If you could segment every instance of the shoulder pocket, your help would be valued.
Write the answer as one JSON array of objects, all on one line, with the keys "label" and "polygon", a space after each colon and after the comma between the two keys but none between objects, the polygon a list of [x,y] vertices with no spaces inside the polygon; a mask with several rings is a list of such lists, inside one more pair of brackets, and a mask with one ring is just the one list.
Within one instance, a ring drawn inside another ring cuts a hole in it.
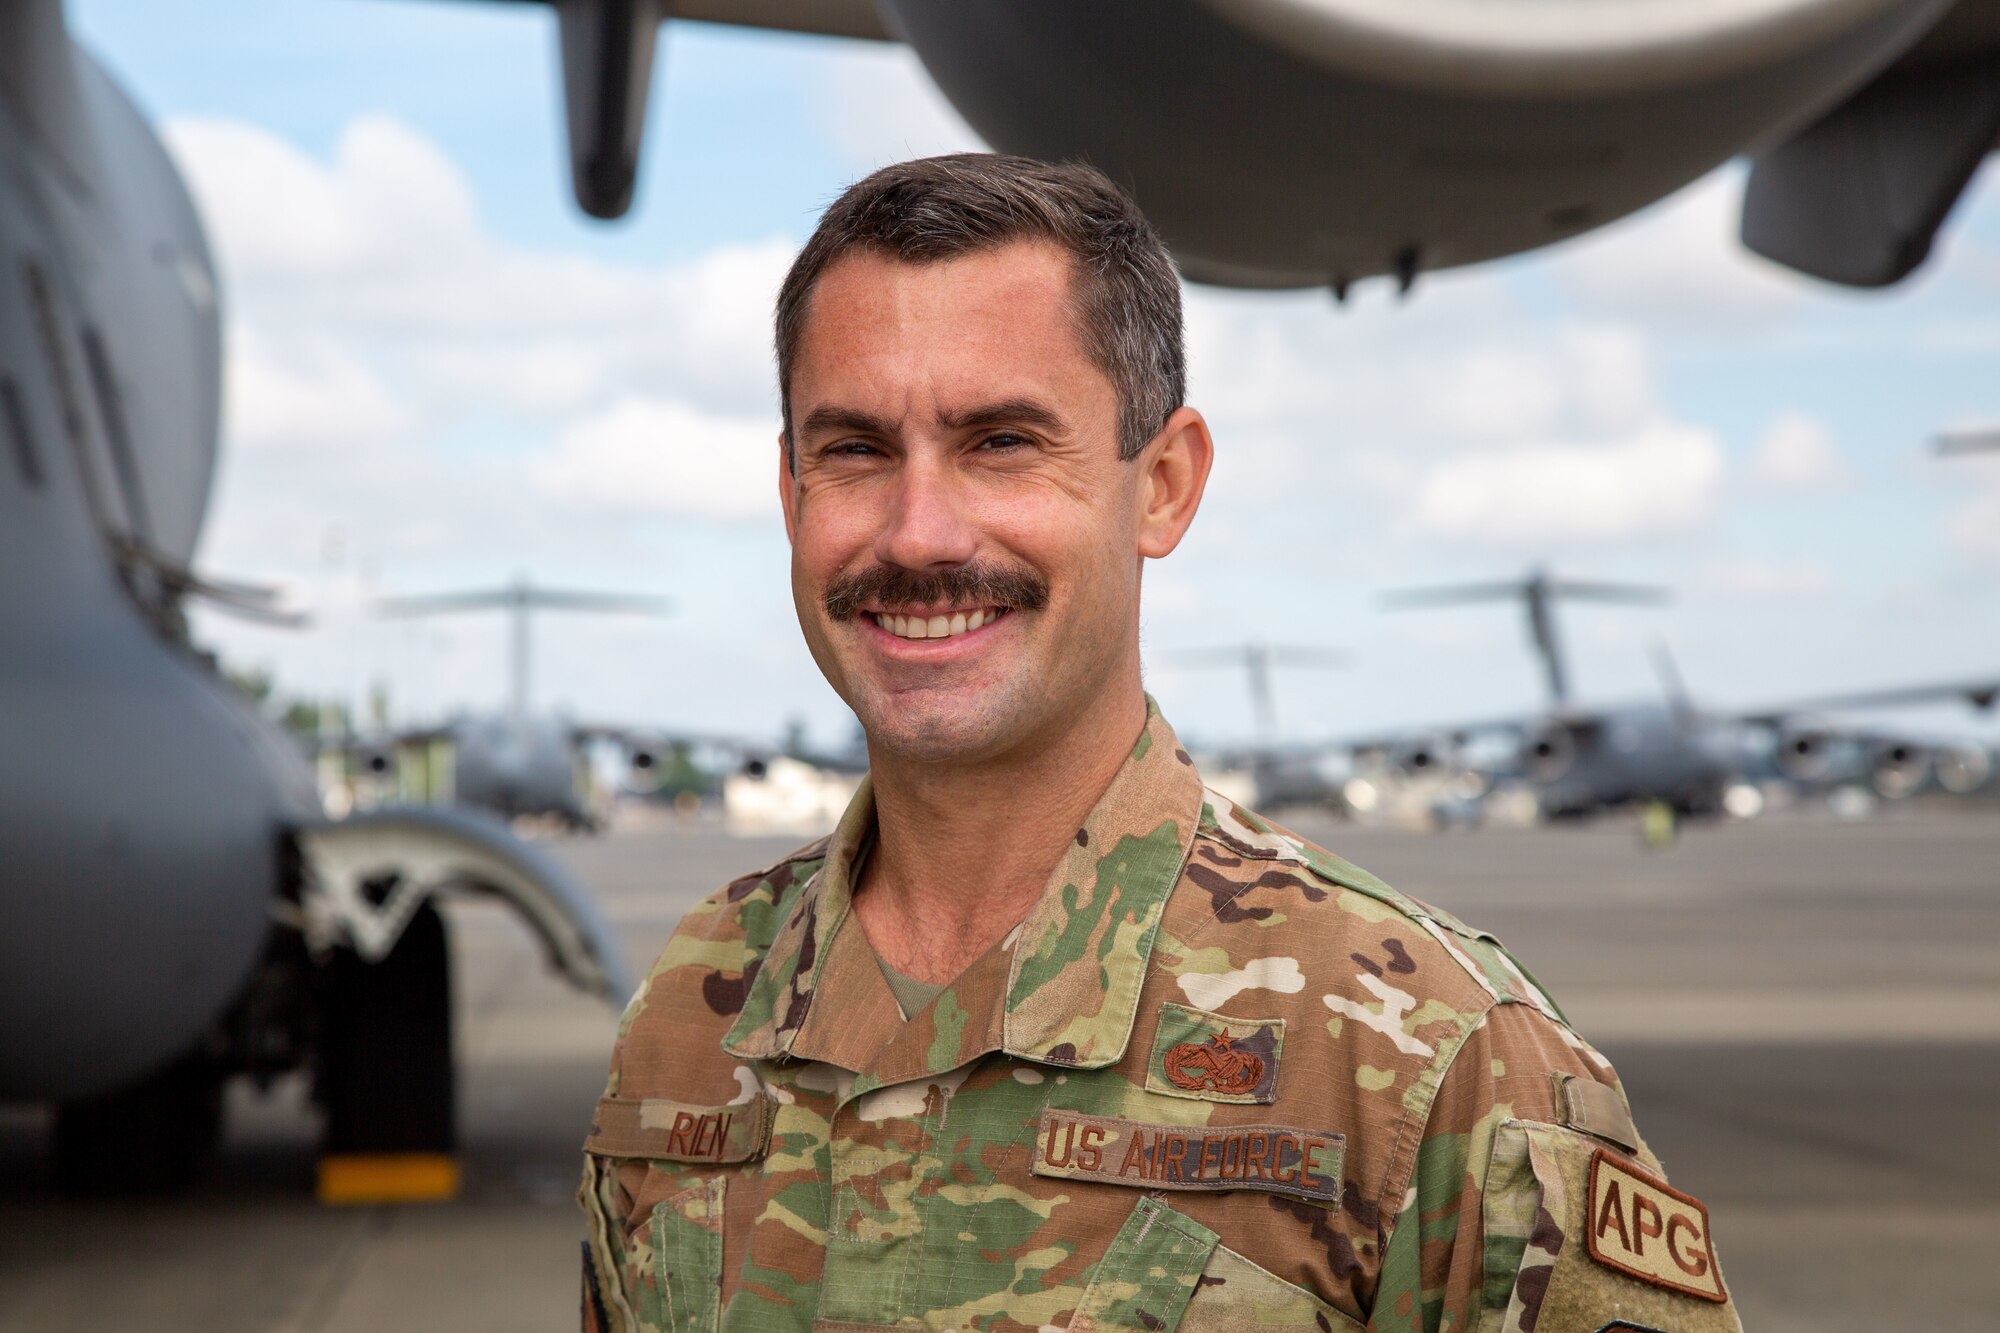
[{"label": "shoulder pocket", "polygon": [[[598,1102],[584,1150],[598,1164],[591,1180],[611,1180],[628,1205],[605,1212],[605,1236],[593,1239],[615,1263],[620,1297],[639,1333],[710,1333],[719,1326],[723,1269],[723,1208],[729,1167],[761,1158],[767,1151],[775,1103],[762,1097],[738,1105],[703,1106],[656,1099],[605,1097]],[[622,1233],[611,1228],[610,1217],[623,1217]]]},{"label": "shoulder pocket", "polygon": [[1599,1139],[1559,1125],[1509,1120],[1496,1129],[1482,1197],[1485,1263],[1480,1333],[1589,1333],[1623,1324],[1686,1333],[1741,1333],[1741,1326],[1722,1280],[1704,1206],[1666,1184],[1650,1154],[1626,1155],[1604,1147]]}]

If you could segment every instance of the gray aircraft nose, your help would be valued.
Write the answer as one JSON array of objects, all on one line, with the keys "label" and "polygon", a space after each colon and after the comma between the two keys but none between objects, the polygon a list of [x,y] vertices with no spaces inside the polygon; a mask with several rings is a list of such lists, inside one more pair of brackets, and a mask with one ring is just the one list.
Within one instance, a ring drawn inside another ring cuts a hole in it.
[{"label": "gray aircraft nose", "polygon": [[7,844],[0,852],[10,917],[0,935],[0,1096],[60,1100],[90,1095],[135,1079],[189,1047],[219,1018],[245,982],[269,929],[285,815],[249,718],[189,665],[163,671],[93,654],[63,669],[14,679],[0,695],[0,796],[9,808]]}]

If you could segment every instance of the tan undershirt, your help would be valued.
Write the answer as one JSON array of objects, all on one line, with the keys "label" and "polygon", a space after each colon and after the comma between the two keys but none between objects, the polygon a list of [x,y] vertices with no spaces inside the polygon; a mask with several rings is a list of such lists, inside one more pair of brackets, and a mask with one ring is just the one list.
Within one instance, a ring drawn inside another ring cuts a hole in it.
[{"label": "tan undershirt", "polygon": [[877,962],[885,980],[905,1018],[910,1018],[925,1009],[951,983],[928,983],[908,976],[893,968],[877,954]]},{"label": "tan undershirt", "polygon": [[[884,979],[906,1020],[925,1009],[950,983],[928,983],[909,976],[892,967],[876,952],[875,957]],[[861,882],[865,867],[874,849],[874,836],[871,832],[851,863],[850,875],[857,886]]]}]

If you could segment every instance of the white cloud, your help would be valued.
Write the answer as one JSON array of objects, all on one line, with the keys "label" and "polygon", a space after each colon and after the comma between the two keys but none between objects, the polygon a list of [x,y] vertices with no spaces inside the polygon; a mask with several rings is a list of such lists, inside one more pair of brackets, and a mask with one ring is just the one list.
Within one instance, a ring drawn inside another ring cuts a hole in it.
[{"label": "white cloud", "polygon": [[[733,519],[773,510],[766,446],[777,425],[769,342],[770,305],[794,247],[783,239],[721,247],[687,263],[643,267],[523,249],[486,230],[464,175],[434,143],[393,119],[372,115],[351,122],[324,163],[264,129],[224,119],[175,120],[164,132],[196,191],[214,239],[229,298],[226,441],[287,459],[299,484],[310,453],[326,472],[320,485],[295,484],[252,502],[221,505],[212,542],[252,565],[298,558],[297,532],[337,522],[371,550],[427,548],[520,520],[515,492],[522,487],[609,515],[681,514]],[[513,433],[472,458],[424,449],[427,440],[489,438],[494,429]],[[366,516],[332,514],[332,505],[364,503]],[[555,446],[523,455],[522,446],[554,436]]]},{"label": "white cloud", "polygon": [[633,515],[675,514],[730,519],[776,519],[776,433],[769,422],[704,416],[682,404],[631,396],[565,429],[554,452],[531,463],[531,475],[540,491],[552,498],[602,513]]},{"label": "white cloud", "polygon": [[1435,431],[1459,440],[1514,440],[1563,432],[1596,435],[1629,432],[1655,412],[1658,398],[1649,348],[1637,330],[1619,326],[1570,325],[1545,335],[1502,326],[1472,332],[1474,341],[1462,349],[1439,358],[1432,392],[1416,404],[1418,413]]},{"label": "white cloud", "polygon": [[1743,173],[1731,167],[1714,173],[1650,208],[1569,244],[1549,257],[1549,271],[1584,307],[1628,318],[1657,320],[1665,324],[1731,330],[1760,324],[1797,307],[1812,289],[1807,281],[1747,251],[1738,239]]},{"label": "white cloud", "polygon": [[861,174],[897,161],[952,152],[983,150],[985,146],[923,70],[921,62],[909,47],[853,44],[827,75],[826,102],[832,109],[831,125],[836,142]]},{"label": "white cloud", "polygon": [[1419,481],[1409,515],[1412,528],[1423,535],[1482,544],[1532,546],[1558,542],[1610,542],[1640,540],[1688,531],[1703,524],[1712,513],[1722,466],[1721,448],[1711,432],[1659,422],[1622,441],[1602,444],[1541,444],[1460,456],[1431,467]]},{"label": "white cloud", "polygon": [[1692,582],[1699,595],[1750,601],[1792,602],[1823,597],[1833,590],[1833,576],[1823,564],[1809,560],[1783,562],[1749,558],[1725,558],[1711,561],[1699,568]]},{"label": "white cloud", "polygon": [[1756,484],[1773,490],[1796,491],[1823,489],[1844,484],[1851,476],[1835,448],[1829,428],[1816,418],[1795,411],[1781,414],[1768,426],[1749,465],[1749,477]]},{"label": "white cloud", "polygon": [[1959,506],[1946,520],[1945,531],[1948,542],[1961,554],[1981,563],[2000,566],[2000,486],[1993,486]]},{"label": "white cloud", "polygon": [[302,338],[271,340],[255,327],[238,323],[230,329],[225,415],[232,439],[248,447],[276,449],[329,446],[344,448],[373,443],[407,433],[415,423],[414,413],[396,398],[371,368],[349,348],[339,342]]},{"label": "white cloud", "polygon": [[[504,243],[484,228],[464,174],[430,141],[391,118],[360,117],[341,133],[330,163],[316,160],[266,130],[231,121],[200,118],[170,121],[164,134],[191,181],[217,245],[235,323],[272,350],[303,338],[345,341],[350,360],[369,360],[411,409],[480,405],[543,415],[595,408],[627,388],[680,394],[710,410],[768,411],[774,398],[769,340],[770,306],[795,247],[784,238],[721,247],[690,263],[648,267],[533,251]],[[254,378],[264,366],[232,364],[232,374]]]},{"label": "white cloud", "polygon": [[[772,467],[777,411],[769,347],[770,303],[795,247],[783,237],[729,245],[680,263],[623,263],[514,245],[487,227],[465,175],[435,143],[391,118],[356,119],[324,160],[259,127],[216,118],[174,121],[164,133],[193,187],[215,246],[228,319],[224,455],[199,561],[222,574],[282,582],[322,619],[308,635],[280,636],[204,617],[204,634],[234,658],[274,665],[291,689],[359,695],[372,677],[394,678],[401,698],[434,709],[498,697],[494,625],[436,626],[421,642],[372,624],[363,593],[474,585],[522,574],[555,582],[668,593],[687,611],[693,641],[730,640],[699,669],[711,691],[754,680],[765,695],[823,696],[792,633]],[[590,712],[654,719],[680,703],[600,650],[563,657],[564,644],[606,645],[609,631],[585,624],[548,637],[549,680],[587,681]],[[714,560],[697,589],[680,576],[700,558]]]}]

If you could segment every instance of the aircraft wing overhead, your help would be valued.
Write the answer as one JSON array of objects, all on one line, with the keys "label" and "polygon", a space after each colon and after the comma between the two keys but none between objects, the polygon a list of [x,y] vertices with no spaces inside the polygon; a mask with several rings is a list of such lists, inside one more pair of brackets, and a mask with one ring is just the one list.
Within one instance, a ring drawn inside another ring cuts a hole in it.
[{"label": "aircraft wing overhead", "polygon": [[578,205],[591,216],[607,220],[622,217],[630,207],[634,193],[655,48],[661,23],[670,18],[839,37],[894,40],[872,0],[547,0],[556,13],[573,188]]},{"label": "aircraft wing overhead", "polygon": [[1743,200],[1741,236],[1748,249],[1806,274],[1843,285],[1880,288],[1907,277],[1929,254],[1934,237],[1985,157],[2000,145],[2000,0],[1960,0],[1941,21],[1888,69],[1796,134],[1758,154]]},{"label": "aircraft wing overhead", "polygon": [[673,18],[819,35],[888,41],[896,40],[872,0],[680,0],[667,6],[667,15]]},{"label": "aircraft wing overhead", "polygon": [[1525,252],[1595,228],[1663,197],[1736,155],[1762,151],[1743,219],[1746,242],[1781,262],[1846,283],[1892,282],[1918,261],[2000,125],[2000,0],[1196,0],[555,0],[575,197],[590,216],[622,217],[632,201],[654,53],[664,19],[907,43],[974,130],[997,149],[1052,160],[1087,159],[1134,192],[1191,280],[1241,287],[1331,287],[1383,275],[1406,291],[1421,273]]}]

